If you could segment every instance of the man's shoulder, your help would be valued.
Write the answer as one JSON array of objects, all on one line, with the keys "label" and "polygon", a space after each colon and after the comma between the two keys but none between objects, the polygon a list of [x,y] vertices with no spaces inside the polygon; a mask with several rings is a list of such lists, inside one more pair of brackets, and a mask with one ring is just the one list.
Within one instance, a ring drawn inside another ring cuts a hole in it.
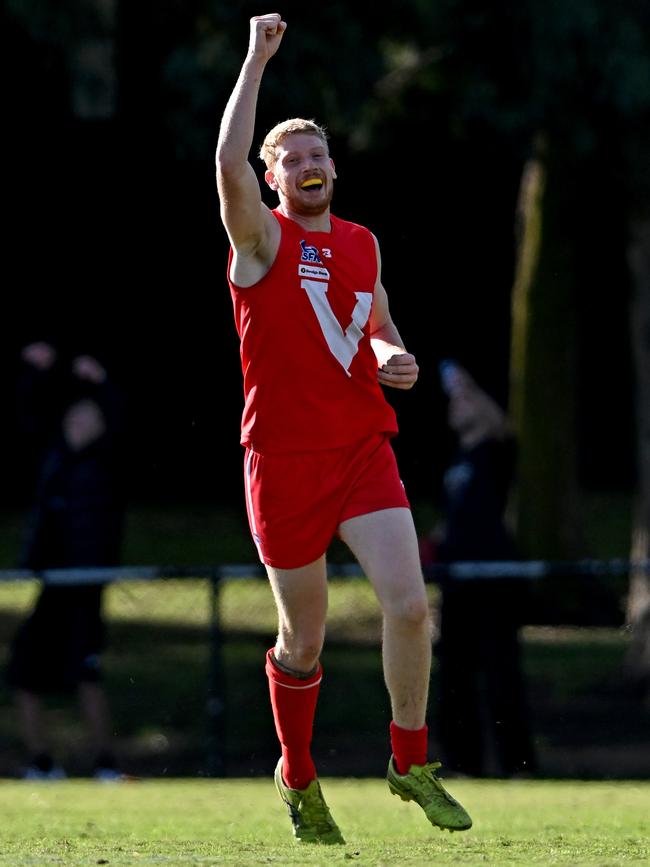
[{"label": "man's shoulder", "polygon": [[331,213],[330,217],[332,224],[345,230],[352,232],[359,232],[371,234],[370,230],[365,226],[354,221],[343,219]]},{"label": "man's shoulder", "polygon": [[373,233],[365,226],[356,222],[339,218],[332,215],[332,230],[338,238],[344,241],[344,243],[360,250],[365,250],[369,255],[375,256],[375,239]]}]

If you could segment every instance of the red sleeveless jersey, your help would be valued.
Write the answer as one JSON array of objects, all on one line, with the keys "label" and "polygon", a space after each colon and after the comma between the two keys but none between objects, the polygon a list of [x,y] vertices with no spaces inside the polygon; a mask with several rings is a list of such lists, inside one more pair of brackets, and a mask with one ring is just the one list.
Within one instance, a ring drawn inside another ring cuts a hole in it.
[{"label": "red sleeveless jersey", "polygon": [[282,229],[278,254],[269,272],[256,284],[247,288],[235,286],[230,279],[231,250],[229,256],[228,273],[237,330],[240,338],[245,401],[241,438],[242,444],[261,454],[337,448],[376,432],[397,433],[396,416],[377,381],[377,361],[370,344],[369,319],[377,273],[377,256],[373,237],[365,227],[331,216],[331,232],[310,232],[275,209],[274,214]]}]

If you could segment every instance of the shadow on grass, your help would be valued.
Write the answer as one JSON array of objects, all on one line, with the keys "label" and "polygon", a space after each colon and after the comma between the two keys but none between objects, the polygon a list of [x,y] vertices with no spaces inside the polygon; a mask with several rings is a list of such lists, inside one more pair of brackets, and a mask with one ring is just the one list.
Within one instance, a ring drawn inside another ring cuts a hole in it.
[{"label": "shadow on grass", "polygon": [[[206,626],[132,620],[111,622],[104,666],[123,770],[138,776],[195,776],[210,772],[210,751],[217,739],[228,776],[270,775],[278,754],[264,671],[264,655],[274,638],[267,633],[227,632],[220,644],[219,693],[225,701],[218,731],[208,717],[212,668],[210,634]],[[650,775],[650,718],[633,692],[626,688],[621,675],[626,640],[619,630],[585,629],[545,629],[530,626],[524,633],[524,660],[541,777],[646,778]],[[382,776],[387,762],[390,713],[382,672],[379,647],[329,641],[322,657],[325,674],[316,718],[314,752],[321,775]],[[53,698],[49,703],[50,734],[70,775],[88,774],[88,747],[73,701]],[[16,719],[11,710],[11,698],[3,684],[0,694],[0,776],[18,776],[24,756]],[[8,644],[22,617],[16,612],[0,611],[0,651],[5,661]],[[438,753],[434,723],[431,719],[431,756]],[[431,687],[432,711],[437,693],[437,674],[434,668]]]}]

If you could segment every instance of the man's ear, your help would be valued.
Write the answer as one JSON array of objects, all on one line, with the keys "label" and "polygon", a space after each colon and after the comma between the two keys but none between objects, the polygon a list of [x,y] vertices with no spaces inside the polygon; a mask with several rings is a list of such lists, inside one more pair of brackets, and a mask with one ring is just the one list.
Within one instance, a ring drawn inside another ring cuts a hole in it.
[{"label": "man's ear", "polygon": [[338,178],[337,177],[337,174],[335,169],[335,165],[334,162],[332,158],[330,158],[330,162],[334,179]]},{"label": "man's ear", "polygon": [[272,190],[277,191],[278,187],[278,184],[274,174],[271,170],[266,170],[264,177],[267,184]]}]

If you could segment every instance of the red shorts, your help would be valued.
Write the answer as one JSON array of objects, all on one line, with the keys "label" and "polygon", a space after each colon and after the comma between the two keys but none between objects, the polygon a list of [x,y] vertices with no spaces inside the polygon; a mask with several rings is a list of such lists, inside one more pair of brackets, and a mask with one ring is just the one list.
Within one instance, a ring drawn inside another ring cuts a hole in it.
[{"label": "red shorts", "polygon": [[341,522],[354,517],[389,508],[411,508],[400,478],[394,453],[386,434],[377,434],[346,446],[330,450],[285,454],[259,454],[246,448],[245,467],[246,502],[250,529],[263,563],[276,568],[296,568],[313,562],[326,552]]}]

